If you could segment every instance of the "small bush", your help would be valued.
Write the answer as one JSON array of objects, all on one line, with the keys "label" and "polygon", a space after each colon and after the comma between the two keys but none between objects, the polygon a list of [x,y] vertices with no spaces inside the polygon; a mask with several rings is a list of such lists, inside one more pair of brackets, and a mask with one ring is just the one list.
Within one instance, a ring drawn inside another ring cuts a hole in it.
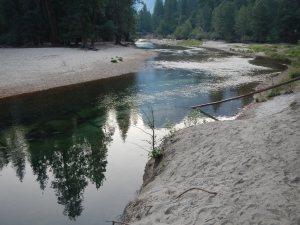
[{"label": "small bush", "polygon": [[114,63],[123,62],[123,58],[118,56],[114,57],[116,58],[111,58],[111,62]]},{"label": "small bush", "polygon": [[194,29],[190,35],[189,38],[192,39],[198,40],[207,39],[208,37],[208,35],[199,28],[194,28]]},{"label": "small bush", "polygon": [[188,39],[190,34],[191,34],[193,30],[191,22],[188,19],[185,23],[177,27],[173,35],[174,35],[175,38],[180,40],[184,39]]},{"label": "small bush", "polygon": [[162,149],[160,149],[156,147],[157,148],[155,148],[151,151],[149,153],[150,158],[157,159],[161,158],[163,155],[162,151],[160,150]]}]

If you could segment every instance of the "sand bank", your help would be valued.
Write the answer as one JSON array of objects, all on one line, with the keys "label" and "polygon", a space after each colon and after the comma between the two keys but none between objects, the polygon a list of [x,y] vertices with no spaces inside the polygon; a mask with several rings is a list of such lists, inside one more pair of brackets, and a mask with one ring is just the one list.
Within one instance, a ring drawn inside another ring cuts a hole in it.
[{"label": "sand bank", "polygon": [[[164,156],[161,161],[150,160],[146,166],[144,177],[144,183],[136,199],[128,204],[124,212],[124,221],[134,225],[163,225],[167,224],[178,225],[239,224],[299,224],[300,220],[300,121],[300,97],[299,93],[279,96],[265,102],[252,104],[245,108],[238,120],[209,123],[188,128],[178,131],[174,136],[167,138],[161,146],[164,152]],[[204,47],[230,52],[236,46],[220,42],[205,42]],[[279,82],[286,75],[286,71],[273,78],[267,77],[260,86],[269,85],[274,82]],[[182,193],[191,188],[201,188],[213,192],[217,192],[217,195],[197,190],[190,191],[181,196]]]},{"label": "sand bank", "polygon": [[[127,207],[124,215],[125,221],[135,225],[166,224],[180,225],[219,224],[300,224],[300,176],[300,94],[294,94],[280,96],[264,103],[257,104],[248,115],[248,119],[222,122],[215,122],[192,127],[181,130],[163,143],[164,157],[158,165],[152,160],[147,164],[144,179],[144,184],[136,200],[130,203]],[[202,188],[219,194],[214,195],[201,191],[191,191],[178,198],[181,193],[192,187]]]},{"label": "sand bank", "polygon": [[[97,45],[98,51],[87,51],[75,48],[0,48],[0,98],[2,98],[54,88],[64,86],[91,81],[139,71],[144,65],[146,59],[154,55],[155,53],[131,47],[123,47],[110,44]],[[117,56],[123,58],[123,62],[115,63],[111,63],[111,59]]]}]

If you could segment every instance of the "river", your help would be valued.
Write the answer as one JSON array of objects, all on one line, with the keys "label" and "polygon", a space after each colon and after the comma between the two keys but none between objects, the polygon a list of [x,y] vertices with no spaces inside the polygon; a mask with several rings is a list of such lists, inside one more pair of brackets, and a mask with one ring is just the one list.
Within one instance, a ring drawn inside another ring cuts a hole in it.
[{"label": "river", "polygon": [[[15,98],[0,102],[0,225],[48,225],[59,224],[98,225],[107,224],[106,220],[118,219],[127,203],[134,198],[142,182],[143,171],[148,158],[149,144],[144,140],[149,140],[147,120],[152,109],[154,113],[157,141],[169,132],[165,124],[173,124],[177,127],[189,126],[210,120],[197,113],[191,113],[190,106],[226,98],[246,93],[254,89],[264,73],[274,72],[276,68],[264,67],[259,61],[254,63],[253,59],[233,55],[215,50],[200,48],[189,48],[151,45],[153,51],[158,52],[158,56],[149,60],[146,68],[135,74],[129,74],[114,78],[46,91],[33,95]],[[204,110],[220,119],[232,119],[242,107],[252,101],[248,98],[208,107]]]}]

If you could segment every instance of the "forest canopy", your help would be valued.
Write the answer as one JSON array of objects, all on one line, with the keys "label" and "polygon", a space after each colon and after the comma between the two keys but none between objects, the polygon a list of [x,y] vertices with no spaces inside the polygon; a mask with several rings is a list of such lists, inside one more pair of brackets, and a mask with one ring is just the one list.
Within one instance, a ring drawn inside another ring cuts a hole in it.
[{"label": "forest canopy", "polygon": [[155,4],[153,13],[150,20],[149,13],[145,7],[138,13],[138,30],[140,34],[144,35],[149,33],[164,37],[173,37],[177,39],[201,39],[205,38],[212,39],[223,39],[228,41],[257,42],[287,42],[294,43],[299,40],[300,28],[300,0],[163,0],[155,0]]},{"label": "forest canopy", "polygon": [[299,40],[300,20],[300,0],[156,0],[152,15],[148,10],[145,4],[137,13],[136,5],[142,2],[141,0],[0,0],[0,45],[25,46],[36,46],[51,42],[53,46],[60,45],[79,45],[93,47],[96,41],[114,41],[119,45],[122,40],[129,41],[137,35],[153,34],[160,37],[169,37],[179,39],[223,39],[229,41],[256,42],[287,42],[294,43]]},{"label": "forest canopy", "polygon": [[84,47],[88,44],[93,47],[94,42],[100,40],[114,40],[119,43],[123,40],[130,40],[136,29],[136,12],[135,5],[138,0],[0,0],[0,44],[13,45],[42,45],[43,43],[50,42],[54,45],[68,45],[72,43],[81,43]]}]

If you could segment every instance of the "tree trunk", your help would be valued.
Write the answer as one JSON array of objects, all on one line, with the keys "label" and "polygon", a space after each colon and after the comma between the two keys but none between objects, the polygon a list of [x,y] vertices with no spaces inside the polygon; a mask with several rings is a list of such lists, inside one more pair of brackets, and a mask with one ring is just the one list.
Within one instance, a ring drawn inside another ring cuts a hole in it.
[{"label": "tree trunk", "polygon": [[121,45],[122,36],[121,35],[121,29],[120,25],[121,27],[120,20],[120,9],[121,11],[119,4],[119,0],[114,0],[114,23],[116,28],[115,35],[115,44],[117,45]]},{"label": "tree trunk", "polygon": [[49,21],[51,33],[51,41],[52,45],[58,45],[59,43],[58,32],[56,19],[54,14],[53,9],[51,5],[51,0],[41,0],[42,4],[43,4],[44,8],[46,11],[47,17]]}]

